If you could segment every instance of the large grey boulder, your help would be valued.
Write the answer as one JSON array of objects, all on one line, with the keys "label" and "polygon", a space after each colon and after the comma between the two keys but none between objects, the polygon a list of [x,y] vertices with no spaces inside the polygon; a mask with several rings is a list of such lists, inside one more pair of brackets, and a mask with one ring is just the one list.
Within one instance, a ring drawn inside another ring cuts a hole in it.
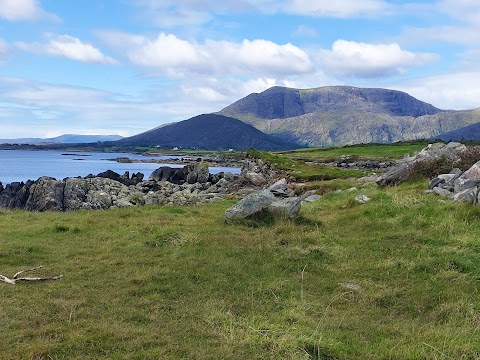
[{"label": "large grey boulder", "polygon": [[242,199],[236,204],[229,208],[225,213],[225,217],[229,219],[242,219],[261,211],[266,208],[277,200],[273,194],[267,189],[258,192],[252,193],[248,195]]},{"label": "large grey boulder", "polygon": [[63,211],[64,209],[63,203],[64,189],[64,182],[50,177],[40,177],[30,188],[30,194],[25,205],[25,210],[40,211]]},{"label": "large grey boulder", "polygon": [[273,215],[280,217],[293,219],[293,218],[297,217],[301,209],[301,199],[298,197],[288,197],[290,198],[285,198],[274,202],[270,204],[267,208]]},{"label": "large grey boulder", "polygon": [[411,171],[411,165],[408,163],[403,163],[389,169],[385,173],[380,175],[376,180],[377,185],[381,187],[388,186],[393,186],[398,185],[403,182],[407,180],[410,175]]}]

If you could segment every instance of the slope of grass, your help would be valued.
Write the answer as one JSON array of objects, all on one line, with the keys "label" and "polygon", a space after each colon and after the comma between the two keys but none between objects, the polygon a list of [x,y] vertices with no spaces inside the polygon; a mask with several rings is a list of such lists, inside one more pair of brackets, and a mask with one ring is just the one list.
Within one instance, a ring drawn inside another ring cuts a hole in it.
[{"label": "slope of grass", "polygon": [[384,159],[397,159],[402,157],[406,154],[412,155],[426,146],[427,142],[413,142],[411,143],[377,144],[372,144],[356,145],[340,147],[331,147],[309,148],[295,150],[283,153],[292,157],[297,158],[321,160],[338,158],[342,156],[348,156],[360,159],[373,159],[377,158]]},{"label": "slope of grass", "polygon": [[361,170],[348,170],[327,166],[306,163],[303,159],[297,160],[290,154],[279,154],[249,149],[247,153],[250,157],[258,158],[275,165],[275,168],[284,171],[290,176],[298,181],[303,180],[309,181],[357,178],[367,175],[368,172]]},{"label": "slope of grass", "polygon": [[65,275],[62,280],[40,283],[0,284],[2,339],[0,346],[0,359],[391,359],[480,359],[480,207],[458,203],[441,204],[436,197],[423,194],[424,183],[411,183],[392,189],[367,188],[362,191],[373,200],[361,206],[353,200],[358,192],[327,193],[319,202],[304,205],[296,221],[266,218],[261,221],[227,222],[222,215],[233,201],[188,207],[147,207],[106,211],[83,211],[68,213],[30,213],[19,211],[0,211],[0,273],[9,276],[20,270],[42,264],[40,275]]}]

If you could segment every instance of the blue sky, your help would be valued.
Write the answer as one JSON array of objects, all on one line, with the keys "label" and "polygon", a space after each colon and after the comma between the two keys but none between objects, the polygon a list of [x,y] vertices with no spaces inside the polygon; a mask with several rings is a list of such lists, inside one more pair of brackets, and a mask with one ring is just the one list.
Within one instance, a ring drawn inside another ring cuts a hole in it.
[{"label": "blue sky", "polygon": [[443,109],[467,109],[480,107],[480,4],[477,0],[414,0],[410,1],[364,0],[176,0],[93,0],[71,1],[49,0],[0,0],[0,138],[49,137],[68,133],[133,135],[163,124],[186,119],[198,114],[217,111],[252,92],[260,92],[274,85],[302,88],[310,88],[331,85],[349,85],[361,87],[381,87],[401,90]]}]

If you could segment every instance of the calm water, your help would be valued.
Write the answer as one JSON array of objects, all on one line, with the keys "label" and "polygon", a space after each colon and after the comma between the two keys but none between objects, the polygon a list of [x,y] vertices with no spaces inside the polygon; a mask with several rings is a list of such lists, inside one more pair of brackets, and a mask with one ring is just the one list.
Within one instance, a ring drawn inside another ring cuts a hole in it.
[{"label": "calm water", "polygon": [[[114,171],[122,175],[128,170],[130,174],[140,172],[144,174],[146,179],[156,169],[164,165],[175,167],[183,167],[183,165],[173,164],[168,164],[168,159],[174,158],[171,156],[145,156],[132,154],[118,153],[102,153],[80,152],[58,151],[39,151],[17,150],[0,150],[0,181],[5,185],[9,183],[18,181],[35,180],[42,176],[50,176],[58,179],[62,179],[66,177],[86,176],[90,174],[96,174],[108,170]],[[151,163],[121,163],[107,160],[118,157],[127,157],[131,159],[154,159],[165,160],[165,164]],[[213,167],[209,169],[211,173],[226,172],[239,173],[239,168]]]}]

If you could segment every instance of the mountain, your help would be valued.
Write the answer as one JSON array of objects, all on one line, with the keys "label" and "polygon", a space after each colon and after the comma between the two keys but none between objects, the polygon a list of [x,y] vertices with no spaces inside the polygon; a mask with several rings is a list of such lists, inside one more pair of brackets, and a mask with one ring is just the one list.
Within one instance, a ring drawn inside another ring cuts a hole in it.
[{"label": "mountain", "polygon": [[261,93],[251,94],[216,113],[239,119],[266,133],[277,136],[289,141],[312,146],[339,145],[376,142],[383,143],[432,137],[480,121],[480,109],[463,111],[444,111],[400,91],[384,89],[359,88],[346,86],[331,86],[312,89],[296,89],[281,87],[273,87]]},{"label": "mountain", "polygon": [[445,141],[480,141],[480,122],[478,123],[472,124],[464,127],[441,134],[434,138]]},{"label": "mountain", "polygon": [[119,140],[116,143],[120,145],[130,145],[157,146],[165,148],[188,148],[211,149],[227,149],[244,150],[250,147],[261,150],[282,150],[298,148],[298,145],[280,138],[265,134],[251,126],[237,119],[215,114],[203,114],[186,120],[153,129],[137,135]]},{"label": "mountain", "polygon": [[111,141],[119,140],[123,136],[115,135],[86,135],[67,134],[52,138],[28,138],[6,139],[0,139],[0,144],[29,144],[52,143],[89,143]]}]

